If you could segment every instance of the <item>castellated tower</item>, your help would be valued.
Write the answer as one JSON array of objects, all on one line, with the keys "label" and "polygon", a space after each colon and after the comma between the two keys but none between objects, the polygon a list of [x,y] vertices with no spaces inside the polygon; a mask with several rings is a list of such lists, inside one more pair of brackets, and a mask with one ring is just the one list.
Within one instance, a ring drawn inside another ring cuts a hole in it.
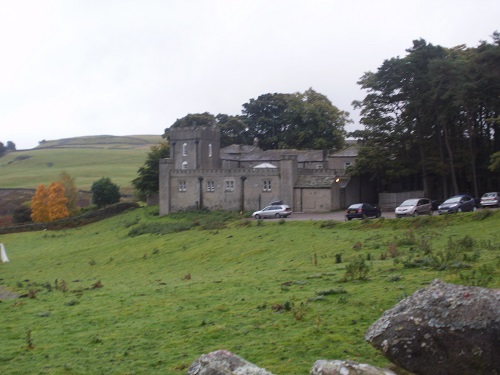
[{"label": "castellated tower", "polygon": [[220,151],[220,129],[213,127],[203,127],[201,128],[174,128],[170,129],[170,157],[174,162],[174,169],[192,170],[195,169],[217,169],[221,168]]}]

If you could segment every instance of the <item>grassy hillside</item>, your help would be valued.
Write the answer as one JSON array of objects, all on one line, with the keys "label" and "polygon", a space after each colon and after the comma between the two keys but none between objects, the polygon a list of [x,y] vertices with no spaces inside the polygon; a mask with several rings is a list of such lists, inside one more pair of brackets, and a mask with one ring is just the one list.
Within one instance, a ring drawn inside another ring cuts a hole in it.
[{"label": "grassy hillside", "polygon": [[137,176],[137,170],[144,162],[151,146],[158,144],[161,140],[160,136],[96,136],[92,137],[82,137],[45,142],[35,149],[12,152],[0,158],[0,188],[36,188],[38,184],[48,184],[53,181],[57,181],[61,172],[65,171],[75,178],[78,189],[89,190],[93,182],[102,177],[110,177],[113,182],[119,185],[123,194],[131,194],[132,190],[130,181]]},{"label": "grassy hillside", "polygon": [[156,208],[141,208],[101,222],[70,230],[2,235],[0,239],[6,247],[11,263],[0,264],[0,288],[27,296],[19,299],[4,299],[0,305],[3,326],[0,330],[0,373],[105,374],[185,374],[189,364],[202,354],[219,349],[227,349],[276,374],[307,374],[315,360],[322,358],[355,360],[385,367],[390,364],[362,338],[366,330],[387,309],[436,278],[455,283],[500,288],[500,212],[489,210],[450,216],[344,222],[256,221],[236,218],[230,213],[178,214],[158,218]]}]

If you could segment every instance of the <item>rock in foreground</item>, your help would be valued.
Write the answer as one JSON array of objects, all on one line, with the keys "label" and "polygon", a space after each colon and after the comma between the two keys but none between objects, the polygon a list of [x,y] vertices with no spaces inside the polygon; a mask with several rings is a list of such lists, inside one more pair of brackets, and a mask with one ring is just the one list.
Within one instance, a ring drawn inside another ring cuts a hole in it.
[{"label": "rock in foreground", "polygon": [[381,318],[370,327],[365,337],[373,346],[382,351],[387,358],[401,367],[416,374],[429,375],[465,374],[470,375],[483,374],[500,375],[500,290],[449,284],[436,280],[427,287],[416,292],[383,314]]},{"label": "rock in foreground", "polygon": [[357,363],[352,361],[330,360],[317,360],[311,370],[310,375],[394,375],[396,374],[388,370],[376,367],[370,365]]},{"label": "rock in foreground", "polygon": [[188,370],[188,375],[223,375],[227,374],[250,375],[272,375],[272,373],[268,372],[264,369],[262,369],[240,357],[226,350],[218,350],[202,356],[192,363]]}]

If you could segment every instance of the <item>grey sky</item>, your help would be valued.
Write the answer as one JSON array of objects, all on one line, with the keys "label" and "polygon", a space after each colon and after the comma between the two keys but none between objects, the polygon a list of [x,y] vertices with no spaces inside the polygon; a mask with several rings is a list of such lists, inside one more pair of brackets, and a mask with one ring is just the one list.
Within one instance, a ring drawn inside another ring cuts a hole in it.
[{"label": "grey sky", "polygon": [[15,0],[0,0],[0,142],[14,141],[18,149],[34,148],[39,141],[87,135],[160,134],[177,119],[191,113],[240,114],[243,103],[262,94],[302,92],[311,87],[329,98],[335,106],[350,113],[354,123],[348,130],[358,128],[359,114],[352,109],[351,102],[365,97],[356,82],[366,71],[375,71],[385,59],[404,55],[414,39],[422,38],[431,44],[452,47],[462,43],[474,48],[482,39],[491,42],[491,34],[500,28],[500,0],[425,0],[421,1],[387,0],[178,0]]}]

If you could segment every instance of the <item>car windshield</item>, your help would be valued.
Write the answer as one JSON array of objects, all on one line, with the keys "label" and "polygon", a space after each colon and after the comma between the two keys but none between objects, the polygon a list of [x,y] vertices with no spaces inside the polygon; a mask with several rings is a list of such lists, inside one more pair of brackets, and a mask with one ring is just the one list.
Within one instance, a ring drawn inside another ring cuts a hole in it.
[{"label": "car windshield", "polygon": [[418,199],[410,199],[405,201],[400,205],[403,206],[413,206],[417,205],[418,201]]},{"label": "car windshield", "polygon": [[462,197],[458,196],[460,197],[453,197],[449,199],[444,202],[446,204],[452,203],[456,203],[460,201]]}]

